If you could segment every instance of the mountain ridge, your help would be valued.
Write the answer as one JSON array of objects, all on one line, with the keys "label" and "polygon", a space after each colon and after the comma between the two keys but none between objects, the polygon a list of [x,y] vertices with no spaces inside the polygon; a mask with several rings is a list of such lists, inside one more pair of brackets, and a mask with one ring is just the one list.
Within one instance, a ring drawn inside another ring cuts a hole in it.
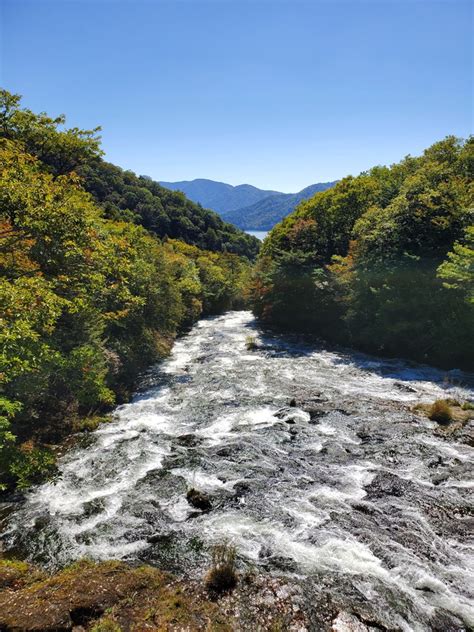
[{"label": "mountain ridge", "polygon": [[227,183],[201,178],[188,181],[168,182],[160,181],[161,186],[176,191],[181,191],[190,199],[206,208],[209,208],[219,213],[227,212],[253,204],[271,195],[280,193],[272,190],[263,190],[249,184],[243,184],[234,186]]},{"label": "mountain ridge", "polygon": [[294,210],[298,203],[313,196],[317,192],[323,191],[334,185],[336,181],[311,184],[300,191],[295,193],[286,193],[270,190],[263,190],[248,184],[234,185],[202,178],[189,181],[170,182],[160,181],[160,185],[175,191],[181,191],[191,200],[215,211],[225,220],[244,230],[269,230],[287,215]]},{"label": "mountain ridge", "polygon": [[269,196],[251,205],[221,214],[222,219],[235,225],[243,230],[266,231],[270,230],[285,217],[292,212],[301,201],[311,198],[317,193],[328,189],[335,185],[337,181],[322,183],[316,183],[308,186],[296,193],[280,193]]}]

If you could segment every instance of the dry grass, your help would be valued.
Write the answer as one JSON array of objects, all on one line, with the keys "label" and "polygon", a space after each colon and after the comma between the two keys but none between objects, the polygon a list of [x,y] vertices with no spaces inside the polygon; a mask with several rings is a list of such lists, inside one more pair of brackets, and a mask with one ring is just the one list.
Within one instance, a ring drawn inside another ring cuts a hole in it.
[{"label": "dry grass", "polygon": [[246,339],[245,343],[247,351],[248,350],[254,350],[258,349],[258,345],[255,337],[251,336],[247,336]]},{"label": "dry grass", "polygon": [[457,435],[469,421],[474,418],[474,408],[470,402],[460,402],[456,400],[447,398],[438,400],[430,404],[426,403],[418,403],[412,408],[413,412],[424,415],[438,424],[434,429],[434,433],[444,437]]},{"label": "dry grass", "polygon": [[215,545],[212,550],[212,565],[206,577],[206,587],[210,593],[220,594],[231,591],[236,586],[237,582],[236,559],[236,551],[235,547],[225,542],[220,544]]},{"label": "dry grass", "polygon": [[[220,612],[218,605],[203,598],[205,594],[202,587],[182,583],[169,575],[149,566],[133,568],[122,562],[112,561],[97,563],[85,561],[74,564],[54,576],[37,575],[36,581],[29,583],[16,582],[0,590],[0,630],[65,630],[80,626],[91,632],[119,632],[123,630],[156,631],[182,630],[228,632],[235,629],[232,618]],[[32,572],[32,568],[21,562],[4,564],[5,569],[27,574]]]},{"label": "dry grass", "polygon": [[436,400],[430,407],[428,417],[433,421],[446,425],[450,423],[453,419],[453,415],[449,401],[443,400]]}]

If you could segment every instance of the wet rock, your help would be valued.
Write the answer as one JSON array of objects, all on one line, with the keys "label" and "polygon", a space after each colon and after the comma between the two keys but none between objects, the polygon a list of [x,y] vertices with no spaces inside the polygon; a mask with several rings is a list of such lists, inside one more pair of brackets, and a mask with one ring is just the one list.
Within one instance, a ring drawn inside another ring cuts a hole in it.
[{"label": "wet rock", "polygon": [[396,388],[403,392],[411,393],[415,393],[418,391],[412,387],[406,384],[399,382],[395,382],[394,385]]},{"label": "wet rock", "polygon": [[310,417],[309,423],[313,425],[314,425],[318,424],[320,419],[328,415],[330,411],[324,410],[313,410],[309,411],[305,411],[309,413]]},{"label": "wet rock", "polygon": [[83,504],[83,513],[84,517],[91,517],[99,513],[104,510],[104,503],[103,499],[95,499],[90,501]]},{"label": "wet rock", "polygon": [[240,481],[235,484],[233,488],[235,492],[236,497],[240,497],[251,490],[251,487],[249,483],[244,481]]},{"label": "wet rock", "polygon": [[286,573],[294,573],[298,572],[298,565],[296,561],[290,558],[278,555],[270,555],[264,558],[265,562],[265,566],[271,569],[277,569]]},{"label": "wet rock", "polygon": [[431,586],[425,585],[415,586],[415,590],[421,591],[422,592],[433,593],[435,592]]},{"label": "wet rock", "polygon": [[369,430],[361,429],[356,432],[356,436],[361,440],[361,444],[364,445],[370,443],[375,444],[384,442],[384,437],[380,435],[374,433]]},{"label": "wet rock", "polygon": [[433,459],[427,463],[427,467],[430,468],[438,467],[439,466],[444,464],[442,457],[438,455],[435,459]]},{"label": "wet rock", "polygon": [[362,444],[368,443],[369,442],[371,438],[371,434],[367,431],[363,429],[356,431],[356,436],[360,439]]},{"label": "wet rock", "polygon": [[344,611],[339,613],[332,623],[331,631],[336,632],[369,632],[369,628],[363,623],[354,615]]},{"label": "wet rock", "polygon": [[432,479],[432,483],[435,485],[438,485],[443,482],[447,480],[449,477],[447,473],[437,473],[439,474],[435,474]]},{"label": "wet rock", "polygon": [[281,420],[290,425],[294,424],[298,421],[301,421],[305,419],[305,417],[300,411],[292,409],[293,408],[284,407],[275,412],[273,416]]},{"label": "wet rock", "polygon": [[354,413],[345,409],[339,408],[334,409],[334,411],[342,415],[346,416],[350,416]]},{"label": "wet rock", "polygon": [[193,488],[187,492],[186,497],[188,503],[195,508],[199,509],[203,511],[208,511],[212,508],[212,504],[210,498],[207,494]]},{"label": "wet rock", "polygon": [[270,547],[266,545],[263,545],[260,549],[258,555],[259,559],[265,559],[270,558],[273,554],[273,553]]},{"label": "wet rock", "polygon": [[295,407],[297,406],[296,399],[294,398],[292,398],[289,403],[290,408],[291,407]]},{"label": "wet rock", "polygon": [[465,632],[466,628],[458,618],[444,611],[436,613],[431,619],[429,623],[429,630],[433,632]]},{"label": "wet rock", "polygon": [[382,472],[377,474],[373,481],[368,485],[365,488],[368,498],[381,498],[385,496],[390,496],[401,497],[407,492],[410,487],[410,483],[389,472]]},{"label": "wet rock", "polygon": [[232,454],[232,448],[224,446],[225,447],[220,448],[216,451],[216,455],[222,457],[230,457]]},{"label": "wet rock", "polygon": [[459,433],[459,441],[471,447],[474,447],[474,420],[471,420],[467,422]]},{"label": "wet rock", "polygon": [[283,407],[274,413],[273,416],[279,419],[284,419],[293,411],[290,411],[288,407]]},{"label": "wet rock", "polygon": [[358,511],[367,515],[372,515],[375,513],[376,509],[369,503],[359,502],[355,502],[351,505],[354,510]]},{"label": "wet rock", "polygon": [[10,504],[11,503],[23,503],[27,497],[21,492],[17,491],[6,491],[4,492],[0,492],[0,503]]},{"label": "wet rock", "polygon": [[189,433],[189,434],[180,435],[176,439],[176,444],[186,447],[195,447],[201,443],[202,439],[193,434]]},{"label": "wet rock", "polygon": [[171,541],[173,537],[173,533],[157,533],[151,535],[147,537],[147,542],[151,544],[167,544]]}]

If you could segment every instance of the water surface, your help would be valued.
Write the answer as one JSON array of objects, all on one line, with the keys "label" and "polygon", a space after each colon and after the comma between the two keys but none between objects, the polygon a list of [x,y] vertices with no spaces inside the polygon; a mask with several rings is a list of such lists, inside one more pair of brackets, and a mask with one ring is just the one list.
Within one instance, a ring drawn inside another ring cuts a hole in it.
[{"label": "water surface", "polygon": [[[438,436],[434,422],[415,416],[410,409],[415,403],[443,397],[472,397],[472,390],[452,383],[442,371],[396,360],[387,360],[314,346],[297,337],[269,335],[259,329],[249,312],[235,312],[201,321],[176,343],[171,356],[149,374],[145,390],[115,412],[114,420],[91,435],[84,446],[76,448],[61,460],[59,481],[32,489],[25,505],[8,520],[4,542],[52,568],[82,556],[142,560],[199,577],[208,562],[206,547],[227,537],[236,545],[242,564],[287,577],[288,582],[304,583],[309,610],[327,593],[346,609],[366,611],[390,630],[463,630],[474,624],[472,605],[473,559],[471,506],[473,449],[465,442]],[[214,509],[204,514],[189,506],[184,495],[191,486],[210,494]],[[246,337],[254,335],[261,348],[250,352],[246,347]],[[450,376],[464,382],[468,378],[455,372]]]}]

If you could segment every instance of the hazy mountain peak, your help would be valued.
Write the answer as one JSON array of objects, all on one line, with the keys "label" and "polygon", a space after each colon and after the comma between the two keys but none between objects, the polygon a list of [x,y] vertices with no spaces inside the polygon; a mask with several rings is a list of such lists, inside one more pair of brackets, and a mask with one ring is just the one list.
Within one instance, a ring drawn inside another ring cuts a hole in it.
[{"label": "hazy mountain peak", "polygon": [[234,186],[230,184],[206,179],[200,178],[189,181],[171,182],[160,182],[161,185],[172,190],[180,190],[189,198],[207,208],[213,209],[219,213],[223,213],[253,204],[269,196],[278,192],[270,190],[262,190],[250,184],[243,184]]},{"label": "hazy mountain peak", "polygon": [[333,186],[336,182],[316,183],[308,186],[296,193],[285,193],[269,190],[263,190],[248,184],[234,185],[201,178],[190,181],[170,182],[160,182],[161,185],[170,189],[182,191],[189,198],[205,207],[216,211],[226,220],[245,230],[269,230],[284,217],[290,213],[303,199],[308,199],[318,192],[323,191]]}]

